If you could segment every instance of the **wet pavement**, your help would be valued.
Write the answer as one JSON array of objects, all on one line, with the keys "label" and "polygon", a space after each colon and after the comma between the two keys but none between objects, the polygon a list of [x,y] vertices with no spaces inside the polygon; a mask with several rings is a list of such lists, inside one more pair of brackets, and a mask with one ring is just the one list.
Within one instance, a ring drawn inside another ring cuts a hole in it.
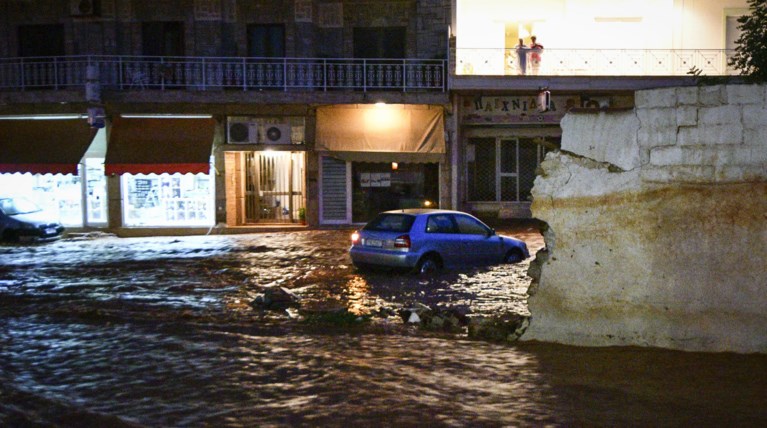
[{"label": "wet pavement", "polygon": [[[419,303],[435,307],[458,308],[474,317],[508,313],[527,314],[525,292],[529,282],[527,263],[448,271],[427,278],[392,272],[357,273],[348,259],[349,229],[296,232],[184,237],[68,239],[40,246],[0,246],[0,426],[337,426],[350,424],[379,426],[698,425],[764,426],[767,413],[762,403],[767,387],[767,356],[687,353],[640,348],[582,348],[533,343],[504,344],[468,339],[465,331],[433,331],[403,323],[396,310]],[[284,287],[300,299],[300,310],[265,310],[251,304],[264,290]],[[531,225],[498,226],[498,230],[527,240],[532,254],[544,245],[541,237]],[[306,314],[345,311],[354,315],[339,322],[313,322]]]}]

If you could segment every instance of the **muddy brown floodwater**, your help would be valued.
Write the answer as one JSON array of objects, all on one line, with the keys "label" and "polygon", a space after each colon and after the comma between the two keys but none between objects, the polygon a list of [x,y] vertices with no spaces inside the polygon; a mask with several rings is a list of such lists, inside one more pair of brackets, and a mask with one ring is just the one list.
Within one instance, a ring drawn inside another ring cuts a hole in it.
[{"label": "muddy brown floodwater", "polygon": [[[436,332],[405,324],[393,311],[419,303],[459,308],[477,316],[526,311],[527,263],[444,272],[429,278],[386,272],[358,274],[347,257],[350,230],[163,238],[125,238],[69,239],[41,246],[0,246],[0,426],[475,426],[603,425],[615,426],[766,426],[767,356],[687,353],[645,348],[580,348],[538,343],[501,344],[468,339],[464,331]],[[301,308],[310,311],[346,309],[363,318],[376,313],[369,321],[346,324],[310,323],[293,312],[255,309],[250,303],[266,288],[278,286],[292,290],[301,300]],[[501,225],[498,230],[526,239],[533,253],[544,244],[539,234],[528,225]]]}]

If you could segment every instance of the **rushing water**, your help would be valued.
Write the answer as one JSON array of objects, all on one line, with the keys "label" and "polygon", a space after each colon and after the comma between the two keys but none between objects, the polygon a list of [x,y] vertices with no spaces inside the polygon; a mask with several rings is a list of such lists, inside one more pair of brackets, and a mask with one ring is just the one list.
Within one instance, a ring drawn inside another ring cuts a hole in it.
[{"label": "rushing water", "polygon": [[[349,231],[314,231],[289,233],[167,238],[64,240],[45,246],[0,246],[0,426],[177,426],[372,425],[376,426],[701,425],[764,426],[767,414],[762,402],[767,391],[767,357],[758,355],[702,354],[633,348],[582,348],[526,343],[514,345],[470,341],[461,333],[436,333],[405,325],[397,316],[374,318],[374,322],[332,327],[307,323],[282,311],[260,311],[249,304],[264,287],[283,286],[300,296],[303,308],[346,308],[361,316],[418,302],[466,308],[475,314],[525,312],[526,264],[449,271],[430,278],[388,273],[359,274],[351,267],[346,253]],[[509,231],[526,239],[534,252],[543,245],[538,234],[524,229]]]}]

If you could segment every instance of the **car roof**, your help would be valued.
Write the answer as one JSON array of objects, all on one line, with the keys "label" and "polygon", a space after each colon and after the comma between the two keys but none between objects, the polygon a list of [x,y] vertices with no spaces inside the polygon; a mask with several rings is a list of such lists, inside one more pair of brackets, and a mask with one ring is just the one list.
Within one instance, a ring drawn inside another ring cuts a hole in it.
[{"label": "car roof", "polygon": [[386,211],[380,214],[407,214],[417,216],[417,215],[434,214],[442,213],[443,214],[468,214],[460,211],[451,210],[439,209],[415,208],[409,209],[402,209]]}]

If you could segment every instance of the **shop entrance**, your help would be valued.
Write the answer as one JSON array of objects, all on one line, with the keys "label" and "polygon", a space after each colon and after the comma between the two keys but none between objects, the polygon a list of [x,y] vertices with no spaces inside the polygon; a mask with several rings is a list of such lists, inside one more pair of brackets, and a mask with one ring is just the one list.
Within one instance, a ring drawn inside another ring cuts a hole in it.
[{"label": "shop entrance", "polygon": [[466,153],[467,165],[468,198],[470,202],[531,202],[531,191],[536,174],[536,169],[544,157],[548,147],[558,146],[559,138],[535,138],[495,137],[493,138],[473,138],[469,140]]},{"label": "shop entrance", "polygon": [[438,208],[439,194],[439,169],[437,163],[426,163],[422,164],[410,163],[366,163],[352,162],[352,220],[356,223],[362,223],[370,220],[381,211],[410,208]]},{"label": "shop entrance", "polygon": [[304,156],[303,152],[294,152],[265,151],[261,152],[245,152],[243,157],[244,167],[244,224],[263,223],[291,223],[301,221],[304,215]]}]

